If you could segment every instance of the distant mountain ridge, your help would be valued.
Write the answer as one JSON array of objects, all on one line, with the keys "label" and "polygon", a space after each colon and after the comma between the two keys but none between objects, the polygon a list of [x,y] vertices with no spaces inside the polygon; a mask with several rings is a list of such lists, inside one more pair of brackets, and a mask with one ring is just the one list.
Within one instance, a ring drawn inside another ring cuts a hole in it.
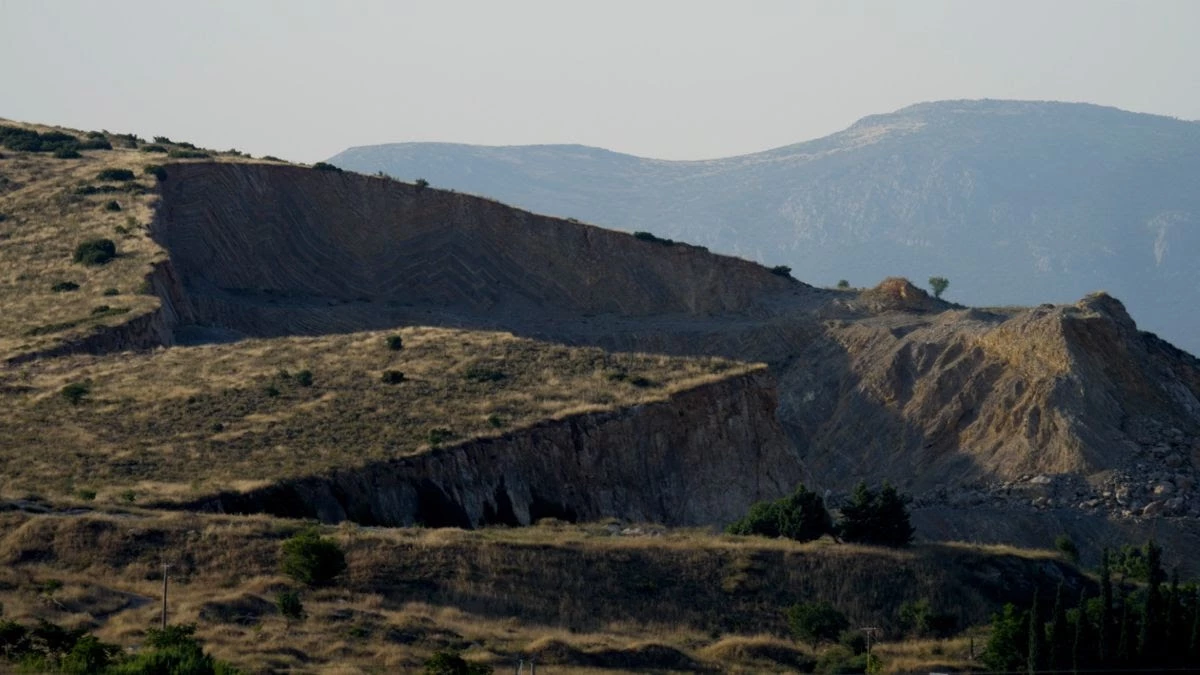
[{"label": "distant mountain ridge", "polygon": [[869,116],[832,136],[738,157],[697,161],[658,161],[577,145],[491,147],[434,143],[405,143],[351,148],[329,160],[340,167],[370,173],[381,171],[407,180],[422,176],[436,186],[486,195],[530,210],[627,230],[644,230],[773,264],[790,265],[798,279],[831,286],[840,278],[862,287],[894,274],[921,280],[935,274],[951,279],[947,298],[974,305],[1034,304],[1065,301],[1102,288],[1124,299],[1138,323],[1192,352],[1200,354],[1200,269],[1193,262],[1200,240],[1200,123],[1079,103],[980,100],[921,103],[887,114]]}]

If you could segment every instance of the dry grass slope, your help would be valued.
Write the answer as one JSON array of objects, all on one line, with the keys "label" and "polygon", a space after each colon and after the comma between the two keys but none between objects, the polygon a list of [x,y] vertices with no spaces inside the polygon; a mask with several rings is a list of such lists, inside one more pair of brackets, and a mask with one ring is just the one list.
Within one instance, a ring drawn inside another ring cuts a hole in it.
[{"label": "dry grass slope", "polygon": [[[0,149],[0,303],[6,310],[0,314],[0,363],[23,353],[45,350],[107,326],[126,322],[158,309],[159,298],[141,291],[153,264],[166,260],[167,253],[149,238],[147,229],[157,204],[157,177],[144,172],[146,166],[193,161],[127,147],[118,134],[105,135],[113,150],[82,150],[79,158],[60,159],[48,154]],[[113,239],[119,252],[115,260],[101,266],[86,266],[73,262],[74,249],[82,241],[99,238]],[[67,133],[84,139],[83,132],[0,120],[0,125]],[[132,170],[133,180],[101,180],[100,173],[112,169]],[[250,160],[236,155],[220,155],[204,161],[245,162]],[[78,290],[63,292],[51,290],[62,281],[78,284]],[[119,211],[105,205],[115,201]],[[96,310],[108,306],[109,312]]]},{"label": "dry grass slope", "polygon": [[[781,672],[811,661],[817,655],[787,639],[781,610],[795,601],[823,598],[842,608],[853,620],[884,626],[888,672],[939,664],[966,665],[964,641],[887,644],[900,638],[893,613],[899,602],[927,594],[938,608],[956,609],[974,623],[1006,599],[1028,596],[1036,584],[1047,594],[1062,577],[1070,584],[1084,583],[1076,570],[1044,554],[1018,551],[999,553],[967,547],[922,546],[903,552],[821,543],[801,544],[641,526],[628,535],[618,523],[479,530],[364,529],[346,525],[326,531],[347,550],[349,571],[334,588],[301,591],[309,619],[289,627],[272,605],[277,592],[294,586],[277,572],[279,543],[304,524],[270,518],[155,514],[133,510],[70,517],[0,513],[0,597],[6,616],[27,622],[39,618],[92,629],[104,639],[131,645],[157,622],[160,560],[172,562],[171,619],[199,624],[199,634],[213,652],[246,668],[348,673],[414,670],[437,648],[466,649],[468,659],[490,663],[501,673],[533,655],[550,672]],[[980,593],[979,575],[1003,574],[991,586],[994,597]],[[723,579],[740,575],[740,583],[722,584]]]},{"label": "dry grass slope", "polygon": [[[761,367],[719,359],[685,359],[548,345],[506,334],[427,328],[410,328],[394,331],[307,338],[284,338],[102,357],[79,356],[34,362],[0,373],[0,393],[7,411],[0,423],[0,470],[5,494],[32,492],[62,497],[93,489],[102,500],[117,499],[132,489],[137,499],[183,498],[413,454],[436,444],[495,435],[543,420],[661,400],[679,391]],[[60,393],[65,385],[90,382],[88,393],[75,405]],[[400,336],[404,349],[394,351],[386,345],[388,336]],[[388,370],[404,374],[400,383],[383,382]]]}]

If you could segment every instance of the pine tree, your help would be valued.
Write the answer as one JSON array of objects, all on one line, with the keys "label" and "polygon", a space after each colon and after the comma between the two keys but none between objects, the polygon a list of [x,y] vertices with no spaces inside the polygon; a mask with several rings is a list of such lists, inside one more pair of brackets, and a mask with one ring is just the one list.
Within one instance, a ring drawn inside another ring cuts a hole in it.
[{"label": "pine tree", "polygon": [[1192,665],[1200,665],[1200,587],[1193,590],[1192,599],[1192,615],[1188,655],[1188,663]]},{"label": "pine tree", "polygon": [[1131,599],[1126,592],[1122,592],[1121,615],[1115,659],[1115,665],[1123,667],[1132,664],[1135,648],[1133,630],[1133,618],[1130,611]]},{"label": "pine tree", "polygon": [[1112,656],[1112,648],[1114,633],[1112,629],[1113,625],[1113,591],[1109,548],[1104,548],[1102,552],[1100,574],[1101,608],[1098,624],[1098,636],[1096,657],[1099,664],[1108,663]]},{"label": "pine tree", "polygon": [[1080,597],[1074,629],[1073,641],[1071,647],[1070,667],[1075,674],[1090,667],[1092,662],[1090,656],[1094,647],[1094,635],[1091,629],[1091,621],[1089,616],[1086,590],[1080,592]]},{"label": "pine tree", "polygon": [[856,487],[850,503],[843,507],[837,529],[842,539],[851,542],[898,547],[906,546],[911,542],[914,532],[907,509],[908,498],[902,495],[886,481],[878,494],[866,487],[865,482],[860,482]]},{"label": "pine tree", "polygon": [[1057,587],[1047,639],[1048,653],[1046,657],[1046,664],[1049,668],[1057,671],[1069,668],[1071,664],[1070,656],[1073,639],[1073,632],[1069,631],[1063,599],[1063,585],[1061,581]]},{"label": "pine tree", "polygon": [[1156,666],[1162,664],[1165,647],[1163,640],[1165,630],[1164,603],[1161,586],[1166,576],[1161,563],[1161,550],[1152,539],[1147,545],[1145,549],[1148,572],[1148,583],[1145,595],[1137,650],[1140,665]]},{"label": "pine tree", "polygon": [[1166,646],[1165,657],[1162,662],[1167,667],[1181,666],[1186,655],[1189,635],[1184,624],[1185,620],[1180,593],[1178,568],[1172,570],[1170,583],[1165,601],[1165,621],[1164,642]]},{"label": "pine tree", "polygon": [[1027,671],[1030,675],[1034,675],[1045,666],[1046,651],[1045,644],[1045,622],[1041,611],[1037,590],[1035,590],[1033,601],[1029,613],[1029,627]]}]

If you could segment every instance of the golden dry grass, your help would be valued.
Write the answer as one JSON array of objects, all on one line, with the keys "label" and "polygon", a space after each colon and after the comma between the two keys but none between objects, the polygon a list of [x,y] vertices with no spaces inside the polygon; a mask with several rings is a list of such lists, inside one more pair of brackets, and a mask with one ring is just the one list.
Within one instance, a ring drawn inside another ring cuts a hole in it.
[{"label": "golden dry grass", "polygon": [[[117,499],[132,489],[139,498],[179,499],[407,455],[430,448],[433,430],[442,430],[443,443],[505,433],[547,419],[662,400],[676,392],[759,367],[718,359],[688,359],[564,347],[517,338],[509,334],[430,328],[317,337],[250,340],[225,345],[164,349],[150,353],[68,357],[34,362],[0,372],[0,396],[7,413],[0,421],[0,489],[9,494],[32,492],[60,498],[91,489],[103,500]],[[90,382],[90,394],[76,405],[60,395],[65,384]],[[388,385],[380,377],[386,371],[403,372],[405,381]],[[405,348],[393,352],[385,343],[390,335],[400,335]],[[312,374],[310,387],[298,381],[302,370]]]},{"label": "golden dry grass", "polygon": [[[0,362],[24,353],[44,350],[87,334],[99,327],[117,325],[153,311],[161,304],[156,296],[139,292],[153,264],[166,259],[167,253],[147,235],[157,201],[155,176],[143,174],[144,166],[193,161],[122,147],[116,135],[109,135],[113,150],[84,150],[78,159],[56,159],[49,153],[16,152],[0,146],[0,266]],[[74,249],[81,241],[107,237],[117,244],[118,258],[102,266],[86,266],[72,262]],[[97,180],[99,172],[110,168],[129,169],[136,175],[130,183]],[[59,131],[82,137],[84,132],[0,120],[0,124],[44,131]],[[79,195],[78,189],[87,186],[116,188],[117,192]],[[65,280],[79,284],[78,291],[52,292],[51,287]],[[215,154],[204,161],[247,162],[249,158]],[[103,208],[108,201],[116,201],[122,209],[114,212]],[[121,313],[94,314],[99,306],[106,306]],[[104,295],[107,289],[116,289],[118,295]]]},{"label": "golden dry grass", "polygon": [[[862,566],[863,557],[880,550],[707,534],[698,530],[667,530],[640,525],[641,535],[613,535],[613,522],[479,531],[359,528],[348,524],[324,530],[346,549],[350,570],[335,588],[301,591],[308,619],[290,627],[272,606],[277,593],[295,585],[276,572],[278,544],[301,527],[301,522],[264,518],[114,510],[71,517],[0,512],[0,595],[5,617],[28,623],[42,618],[73,627],[86,627],[107,641],[136,646],[159,618],[159,562],[171,562],[171,621],[197,624],[199,636],[213,654],[251,670],[364,673],[416,670],[436,649],[464,649],[466,657],[509,671],[519,658],[537,657],[542,672],[568,673],[693,671],[704,668],[737,673],[784,672],[821,656],[783,637],[778,616],[788,603],[786,584],[764,588],[750,597],[734,592],[704,610],[717,620],[709,627],[684,619],[673,606],[708,601],[682,594],[640,604],[637,577],[652,567],[676,575],[705,565],[706,552],[717,551],[725,557],[787,553],[777,563],[809,569],[788,584],[812,590]],[[583,576],[599,555],[613,566],[595,594],[626,610],[608,613],[612,618],[585,625],[561,615],[554,619],[531,610],[540,594],[562,595],[564,588],[545,582],[557,573],[528,563],[527,552],[549,562],[555,552],[575,557],[560,573]],[[969,667],[969,637],[946,641],[886,641],[875,646],[887,672],[910,672],[931,666]],[[985,562],[990,554],[964,547],[921,547],[903,554],[955,566],[965,553]],[[448,575],[442,583],[459,587],[456,603],[421,590],[441,574]],[[733,613],[735,603],[753,608],[743,624],[720,629],[720,616]],[[533,586],[507,598],[499,583],[505,575]],[[898,561],[885,557],[884,567],[895,567]]]}]

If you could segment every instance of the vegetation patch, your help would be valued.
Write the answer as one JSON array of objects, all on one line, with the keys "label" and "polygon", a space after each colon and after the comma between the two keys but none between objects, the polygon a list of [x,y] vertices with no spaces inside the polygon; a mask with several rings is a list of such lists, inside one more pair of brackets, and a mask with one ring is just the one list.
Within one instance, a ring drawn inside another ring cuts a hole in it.
[{"label": "vegetation patch", "polygon": [[209,158],[210,154],[204,151],[184,148],[174,148],[169,150],[168,157],[176,159],[200,159]]},{"label": "vegetation patch", "polygon": [[103,265],[115,258],[117,254],[116,245],[111,239],[102,238],[87,240],[77,245],[73,257],[74,262],[92,266]]},{"label": "vegetation patch", "polygon": [[651,233],[642,231],[638,231],[633,234],[634,237],[639,240],[666,246],[671,246],[677,243],[673,240],[659,237]]},{"label": "vegetation patch", "polygon": [[325,171],[337,173],[344,172],[341,168],[326,162],[318,162],[312,165],[312,168],[319,171]]},{"label": "vegetation patch", "polygon": [[133,171],[129,169],[119,168],[109,168],[101,171],[97,174],[97,180],[113,182],[120,182],[131,181],[135,179],[135,175]]}]

